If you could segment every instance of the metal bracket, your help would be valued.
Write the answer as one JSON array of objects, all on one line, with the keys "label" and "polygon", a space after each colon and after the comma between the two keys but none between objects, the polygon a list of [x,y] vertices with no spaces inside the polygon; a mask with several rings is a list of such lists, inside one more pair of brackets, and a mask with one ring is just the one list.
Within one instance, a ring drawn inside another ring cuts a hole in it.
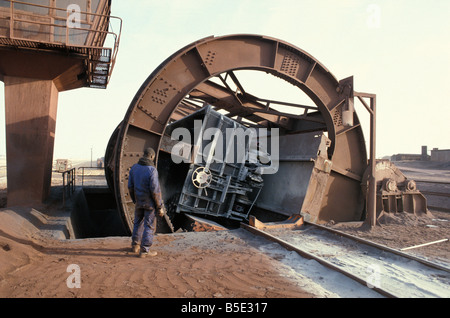
[{"label": "metal bracket", "polygon": [[342,119],[344,126],[354,126],[354,104],[353,75],[340,81],[337,91],[345,99],[345,103],[342,108]]},{"label": "metal bracket", "polygon": [[303,220],[303,216],[296,214],[295,214],[291,216],[286,220],[281,222],[276,222],[264,223],[258,220],[255,216],[251,215],[250,216],[249,221],[249,225],[254,227],[258,229],[277,229],[281,228],[292,229],[298,228],[302,226],[304,222]]}]

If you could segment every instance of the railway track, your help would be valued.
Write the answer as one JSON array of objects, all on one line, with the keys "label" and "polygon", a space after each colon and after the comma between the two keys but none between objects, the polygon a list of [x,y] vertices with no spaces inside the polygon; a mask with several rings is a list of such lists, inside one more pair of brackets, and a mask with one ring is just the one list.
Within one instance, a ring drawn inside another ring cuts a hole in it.
[{"label": "railway track", "polygon": [[442,181],[425,180],[423,179],[415,179],[414,178],[415,182],[420,183],[428,183],[437,184],[450,185],[450,182]]},{"label": "railway track", "polygon": [[[417,183],[426,184],[442,185],[442,189],[440,189],[440,191],[433,191],[423,190],[421,191],[424,195],[428,195],[446,197],[450,197],[450,182],[439,181],[423,180],[416,180]],[[442,192],[443,189],[444,192]]]},{"label": "railway track", "polygon": [[307,259],[316,261],[333,272],[337,272],[359,283],[360,288],[364,289],[368,288],[384,297],[395,298],[450,298],[450,268],[443,265],[437,264],[379,244],[369,241],[326,227],[305,222],[301,229],[294,230],[280,229],[261,230],[246,224],[241,224],[242,227],[252,233],[277,243],[289,251],[294,251],[302,257]]},{"label": "railway track", "polygon": [[[450,204],[449,200],[450,196],[450,182],[443,181],[439,181],[420,179],[415,179],[416,183],[420,184],[421,189],[421,193],[427,197],[428,201],[428,209],[435,210],[445,212],[450,212],[449,204]],[[436,186],[440,186],[438,190],[436,190]]]}]

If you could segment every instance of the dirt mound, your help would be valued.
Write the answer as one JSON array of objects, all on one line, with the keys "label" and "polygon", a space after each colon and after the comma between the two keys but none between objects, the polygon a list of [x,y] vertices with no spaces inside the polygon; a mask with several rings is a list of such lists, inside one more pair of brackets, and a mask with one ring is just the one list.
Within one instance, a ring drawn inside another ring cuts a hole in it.
[{"label": "dirt mound", "polygon": [[400,212],[398,213],[384,213],[378,220],[381,225],[402,225],[408,227],[421,226],[425,226],[428,224],[432,224],[433,217],[430,213],[429,215],[417,216],[411,213]]}]

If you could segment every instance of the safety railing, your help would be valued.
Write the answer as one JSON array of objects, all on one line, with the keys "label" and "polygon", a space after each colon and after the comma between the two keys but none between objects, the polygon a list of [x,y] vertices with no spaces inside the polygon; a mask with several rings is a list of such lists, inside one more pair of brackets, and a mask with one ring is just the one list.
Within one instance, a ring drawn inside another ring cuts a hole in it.
[{"label": "safety railing", "polygon": [[65,205],[66,197],[71,197],[75,190],[76,184],[76,170],[77,169],[73,168],[72,169],[61,172],[62,173],[63,183],[63,189],[62,194],[63,192],[63,205]]},{"label": "safety railing", "polygon": [[105,186],[106,184],[105,171],[103,167],[78,167],[78,176],[81,177],[81,185],[82,187],[87,186]]},{"label": "safety railing", "polygon": [[[0,34],[0,38],[8,39],[14,41],[9,43],[15,46],[20,46],[29,47],[31,43],[35,43],[34,48],[45,47],[45,45],[62,46],[69,49],[73,49],[77,53],[89,55],[89,59],[99,64],[109,65],[108,82],[115,64],[119,46],[122,27],[122,18],[109,15],[109,5],[104,6],[102,13],[96,13],[79,10],[79,6],[71,4],[66,8],[58,8],[52,0],[53,5],[45,5],[13,0],[4,0],[10,3],[9,8],[9,13],[7,7],[0,7],[0,19],[9,20],[9,33]],[[109,31],[109,26],[112,25],[111,20],[117,21],[120,29],[116,32]],[[108,48],[103,47],[104,43],[111,40],[112,38],[113,43],[112,47]],[[24,8],[29,6],[31,10],[17,9],[15,5],[20,5]],[[47,14],[37,13],[40,10],[46,10]],[[22,36],[28,32],[33,35],[26,37]],[[104,52],[107,50],[113,53]],[[30,27],[31,24],[36,27]]]}]

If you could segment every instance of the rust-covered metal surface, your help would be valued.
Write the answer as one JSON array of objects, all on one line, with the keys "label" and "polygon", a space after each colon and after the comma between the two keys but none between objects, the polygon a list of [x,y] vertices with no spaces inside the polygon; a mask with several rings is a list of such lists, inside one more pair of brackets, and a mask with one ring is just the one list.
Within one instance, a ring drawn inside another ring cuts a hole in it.
[{"label": "rust-covered metal surface", "polygon": [[[286,195],[291,192],[280,190],[275,199],[269,194],[261,198],[262,205],[277,202],[279,212],[288,215],[301,213],[305,219],[317,222],[332,220],[339,221],[361,220],[365,211],[361,183],[368,164],[365,142],[358,118],[353,108],[353,77],[339,81],[316,59],[304,51],[286,42],[273,38],[255,35],[232,35],[220,37],[209,37],[186,46],[168,58],[148,77],[134,97],[122,122],[111,138],[106,155],[107,178],[114,191],[119,210],[127,227],[132,228],[134,206],[127,190],[128,170],[142,154],[145,147],[160,149],[168,123],[181,118],[199,109],[191,100],[202,101],[218,110],[226,111],[229,117],[247,118],[260,127],[279,128],[281,138],[297,159],[297,169],[301,164],[309,165],[309,176],[305,179],[286,170],[279,181],[289,177],[289,182],[305,185],[302,193],[295,193],[290,197]],[[301,115],[277,111],[240,87],[234,72],[240,70],[262,71],[286,81],[286,85],[294,85],[311,99],[315,105],[295,105],[303,111]],[[308,157],[300,157],[305,150],[303,142],[309,143],[305,133],[316,132],[318,136],[326,137],[326,149],[318,153],[314,151]],[[226,77],[232,79],[239,89],[233,90],[219,82]],[[290,209],[282,209],[285,202],[289,202]],[[286,165],[293,162],[286,158]],[[289,183],[283,181],[280,185],[284,184],[288,187]],[[311,178],[312,173],[320,177]],[[158,150],[157,161],[161,154]],[[281,153],[280,158],[288,153]]]}]

